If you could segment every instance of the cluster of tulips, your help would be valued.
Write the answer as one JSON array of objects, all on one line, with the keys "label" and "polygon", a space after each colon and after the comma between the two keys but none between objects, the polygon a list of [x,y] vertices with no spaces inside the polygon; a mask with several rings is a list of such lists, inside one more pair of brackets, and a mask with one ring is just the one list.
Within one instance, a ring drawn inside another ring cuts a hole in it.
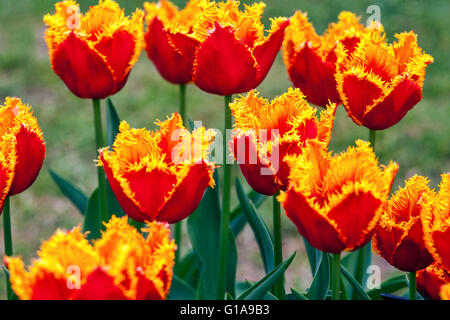
[{"label": "cluster of tulips", "polygon": [[[74,0],[55,3],[55,13],[45,15],[46,37],[52,69],[78,98],[92,99],[98,158],[98,187],[88,201],[71,183],[52,173],[61,190],[84,214],[84,223],[70,231],[57,230],[51,238],[43,243],[36,259],[26,269],[21,258],[13,256],[11,236],[9,198],[26,190],[36,178],[42,166],[46,149],[43,135],[30,109],[17,98],[7,98],[0,110],[0,206],[3,210],[8,298],[33,299],[157,299],[176,298],[231,299],[344,299],[348,298],[371,299],[409,286],[409,299],[416,299],[418,290],[424,298],[450,299],[450,173],[444,174],[438,191],[430,189],[427,177],[413,176],[389,198],[399,165],[393,161],[381,166],[374,152],[376,130],[386,129],[396,124],[421,100],[426,68],[434,59],[419,48],[415,32],[395,34],[396,42],[387,43],[381,23],[374,22],[365,27],[353,13],[343,11],[321,36],[316,33],[306,14],[298,11],[290,18],[273,18],[267,35],[261,22],[265,3],[257,3],[240,8],[238,1],[190,0],[182,11],[166,0],[146,4],[129,16],[113,0],[102,0],[83,14]],[[109,97],[123,88],[143,48],[164,79],[180,87],[180,110],[157,123],[158,130],[135,129],[119,118]],[[314,279],[307,292],[286,291],[283,275],[295,255],[283,261],[281,225],[282,208],[304,239]],[[185,99],[186,85],[192,82],[207,93],[225,96],[224,124],[221,140],[217,131],[190,125]],[[255,283],[235,283],[237,254],[234,240],[247,221],[255,235],[267,275]],[[339,155],[328,151],[336,109],[341,103],[355,124],[369,128],[369,142],[360,140]],[[263,99],[255,89],[265,78],[280,50],[294,88],[270,101]],[[386,261],[409,276],[390,279],[374,291],[365,290],[364,275],[371,262],[371,247]],[[238,179],[235,186],[240,205],[231,208],[231,154],[253,191],[246,195]],[[271,232],[257,212],[257,208],[267,196],[273,197],[273,223]],[[186,219],[192,250],[181,256],[182,221]],[[104,139],[100,101],[106,98],[108,140]],[[345,267],[344,259],[354,261],[355,268]],[[174,241],[168,224],[174,224]],[[232,95],[246,93],[233,100]]]}]

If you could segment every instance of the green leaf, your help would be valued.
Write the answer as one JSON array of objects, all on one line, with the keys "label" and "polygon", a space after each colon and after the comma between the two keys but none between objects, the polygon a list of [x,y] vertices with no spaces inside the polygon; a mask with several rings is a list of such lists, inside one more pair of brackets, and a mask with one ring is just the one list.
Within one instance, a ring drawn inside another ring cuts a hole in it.
[{"label": "green leaf", "polygon": [[320,259],[320,251],[311,246],[307,240],[303,237],[305,247],[308,258],[309,264],[310,264],[311,272],[313,275],[313,277],[315,273],[318,265],[317,261],[319,256]]},{"label": "green leaf", "polygon": [[355,278],[353,276],[342,264],[341,267],[341,272],[342,274],[352,286],[355,290],[354,292],[363,300],[371,300],[367,293],[365,291]]},{"label": "green leaf", "polygon": [[69,199],[82,214],[85,212],[88,200],[87,196],[79,189],[69,182],[58,175],[53,170],[49,169],[49,172],[52,178],[59,188],[62,193]]},{"label": "green leaf", "polygon": [[324,300],[327,295],[330,283],[330,275],[329,254],[325,253],[318,250],[320,257],[317,262],[318,266],[316,271],[311,285],[308,291],[307,295],[308,299],[313,300]]},{"label": "green leaf", "polygon": [[368,295],[373,299],[379,300],[382,299],[380,295],[382,293],[387,293],[389,294],[397,292],[397,291],[408,287],[408,283],[406,278],[405,275],[398,275],[386,280],[381,284],[379,289],[373,289],[368,291]]},{"label": "green leaf", "polygon": [[273,270],[274,266],[274,248],[272,239],[269,230],[264,222],[257,213],[256,209],[253,204],[248,198],[243,189],[238,179],[236,179],[236,190],[238,197],[239,201],[254,234],[257,241],[266,272],[266,274]]},{"label": "green leaf", "polygon": [[239,296],[238,300],[260,300],[273,286],[276,281],[282,276],[293,260],[295,256],[295,251],[290,257],[275,268],[268,274],[252,286]]},{"label": "green leaf", "polygon": [[288,259],[280,264],[263,278],[257,282],[252,286],[245,291],[244,293],[239,296],[238,300],[260,300],[273,286],[278,279],[283,276],[284,273],[291,263],[295,256],[295,251]]},{"label": "green leaf", "polygon": [[292,288],[291,289],[291,295],[288,295],[288,299],[293,300],[309,300],[305,295],[299,292]]},{"label": "green leaf", "polygon": [[195,290],[187,283],[175,275],[174,275],[172,280],[172,284],[170,290],[170,292],[168,296],[168,300],[194,300],[195,298]]},{"label": "green leaf", "polygon": [[174,274],[178,276],[178,277],[182,279],[193,287],[197,287],[198,280],[200,272],[199,262],[195,253],[192,249],[174,266]]},{"label": "green leaf", "polygon": [[[118,133],[119,133],[120,119],[116,110],[110,98],[108,98],[106,105],[106,116],[107,138],[107,145],[112,146]],[[107,209],[108,214],[110,218],[113,214],[120,218],[126,214],[121,207],[107,179],[106,179]]]},{"label": "green leaf", "polygon": [[[218,186],[214,189],[208,188],[198,208],[189,217],[187,222],[188,232],[194,251],[198,257],[201,265],[201,272],[199,284],[199,292],[198,296],[203,299],[217,296],[218,273],[220,237],[221,211],[218,190]],[[237,260],[237,251],[234,237],[230,229],[229,232],[229,240],[227,264],[227,269],[226,290],[234,297]],[[216,186],[220,185],[215,171]]]},{"label": "green leaf", "polygon": [[92,194],[88,201],[87,207],[84,215],[85,217],[83,225],[83,232],[89,232],[87,236],[88,239],[96,239],[100,238],[101,234],[100,229],[101,231],[101,223],[99,203],[99,193],[97,188]]},{"label": "green leaf", "polygon": [[[230,217],[230,227],[236,238],[243,229],[247,223],[247,219],[241,207],[241,205],[237,205],[232,211]],[[253,203],[256,208],[259,208],[262,204],[268,197],[255,191],[251,190],[247,196]]]},{"label": "green leaf", "polygon": [[[357,282],[361,284],[365,283],[368,277],[367,268],[371,265],[372,253],[371,244],[370,242],[358,250],[354,252],[349,253],[342,259],[342,263],[347,269],[354,277]],[[353,289],[353,287],[349,287],[349,294],[353,299],[357,299],[358,295]]]},{"label": "green leaf", "polygon": [[112,146],[118,133],[119,133],[120,119],[113,103],[112,104],[112,99],[108,98],[106,104],[106,115],[107,137],[107,144],[108,146]]}]

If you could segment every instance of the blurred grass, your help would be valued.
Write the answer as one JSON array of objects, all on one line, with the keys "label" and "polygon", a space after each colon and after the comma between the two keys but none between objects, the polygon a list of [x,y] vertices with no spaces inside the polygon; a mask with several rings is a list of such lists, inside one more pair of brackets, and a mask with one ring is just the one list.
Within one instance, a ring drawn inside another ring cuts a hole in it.
[{"label": "blurred grass", "polygon": [[[10,1],[0,0],[0,102],[7,96],[17,96],[32,105],[47,142],[47,159],[39,177],[29,191],[12,198],[12,217],[14,250],[28,261],[34,256],[42,240],[47,239],[57,227],[67,229],[81,222],[81,217],[61,194],[51,180],[46,168],[51,168],[77,185],[87,193],[91,193],[96,182],[94,163],[95,153],[91,101],[79,99],[73,96],[51,69],[43,36],[45,28],[42,19],[44,14],[53,12],[53,0],[30,0]],[[424,90],[424,98],[398,125],[377,134],[376,151],[382,163],[387,163],[391,158],[401,164],[395,185],[403,184],[403,180],[416,173],[430,177],[432,187],[439,183],[441,173],[450,171],[450,128],[449,124],[450,72],[450,61],[447,56],[450,51],[449,22],[450,2],[446,0],[426,1],[362,1],[268,0],[264,18],[267,23],[270,16],[290,16],[297,10],[307,11],[318,32],[323,32],[329,22],[335,22],[340,10],[350,10],[361,16],[364,22],[368,16],[366,10],[369,5],[376,4],[381,8],[381,21],[391,42],[395,33],[412,30],[418,34],[419,43],[424,50],[434,56],[435,62],[428,67]],[[134,127],[154,128],[153,122],[177,110],[178,88],[164,81],[143,52],[141,58],[134,68],[124,89],[113,97],[121,118],[126,120]],[[208,95],[190,84],[187,91],[188,115],[208,127],[221,128],[223,101],[221,97]],[[247,230],[238,238],[239,248],[239,277],[255,281],[264,273],[251,230]],[[368,129],[356,126],[340,106],[337,113],[331,148],[337,152],[341,152],[356,139],[368,139]],[[291,84],[279,56],[266,79],[258,88],[264,97],[271,98],[286,91]],[[299,288],[305,288],[309,285],[310,275],[306,260],[299,255],[288,270],[287,282]],[[296,250],[303,250],[303,244],[293,224],[283,216],[285,256]],[[120,0],[120,4],[129,14],[137,7],[142,7],[143,0]],[[268,200],[260,210],[270,226],[271,204]],[[96,1],[80,1],[82,12]],[[384,265],[383,278],[394,269]],[[181,7],[185,1],[174,1]],[[0,287],[0,293],[4,298],[4,289]],[[376,263],[382,264],[381,260],[377,258]],[[0,278],[0,286],[5,284]],[[235,175],[240,175],[236,168]]]}]

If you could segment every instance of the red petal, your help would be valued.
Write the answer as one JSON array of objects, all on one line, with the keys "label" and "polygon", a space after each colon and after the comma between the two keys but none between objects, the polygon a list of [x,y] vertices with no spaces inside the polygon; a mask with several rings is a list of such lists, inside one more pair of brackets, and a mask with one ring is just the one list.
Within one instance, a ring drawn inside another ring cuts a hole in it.
[{"label": "red petal", "polygon": [[312,246],[323,251],[333,253],[339,253],[345,249],[345,246],[342,242],[336,229],[323,217],[312,208],[309,205],[303,195],[295,193],[291,188],[287,192],[286,200],[283,205],[287,215],[297,227],[300,234],[305,237]]},{"label": "red petal", "polygon": [[[7,173],[5,168],[3,168],[0,164],[0,216],[3,211],[4,202],[6,195],[8,192],[7,188],[10,188],[7,183],[8,178]],[[1,196],[5,194],[5,198]]]},{"label": "red petal", "polygon": [[210,176],[209,172],[210,168],[204,161],[202,164],[197,164],[192,166],[187,175],[177,187],[167,202],[161,210],[156,220],[171,223],[175,223],[187,217],[196,209],[200,202],[206,189],[210,182]]},{"label": "red petal", "polygon": [[408,272],[415,272],[425,268],[433,262],[433,259],[431,255],[425,247],[423,236],[423,232],[421,220],[417,218],[417,220],[411,229],[408,233],[408,236],[404,238],[396,250],[393,256],[393,265],[398,269]]},{"label": "red petal", "polygon": [[421,270],[417,272],[417,289],[422,295],[427,297],[433,300],[440,300],[440,287],[444,284],[450,282],[450,275],[443,269],[438,270],[442,272],[442,278],[437,274],[435,268],[443,268],[439,265],[434,264],[429,267],[425,269]]},{"label": "red petal", "polygon": [[20,132],[16,136],[17,141],[16,146],[17,161],[16,164],[14,178],[11,186],[10,195],[14,195],[22,192],[28,188],[36,179],[42,166],[45,156],[46,148],[43,140],[33,131],[21,124]]},{"label": "red petal", "polygon": [[[275,183],[275,175],[261,175],[262,170],[269,172],[269,166],[262,164],[260,160],[257,157],[257,152],[254,145],[251,141],[250,136],[246,135],[242,135],[234,137],[233,146],[234,146],[233,151],[237,160],[240,165],[241,170],[248,184],[256,191],[262,194],[272,196],[278,191],[278,187]],[[250,156],[250,155],[252,155],[252,160]],[[245,154],[241,153],[245,152]]]},{"label": "red petal", "polygon": [[96,268],[95,270],[88,275],[86,282],[80,289],[74,297],[75,300],[126,300],[127,298],[123,293],[121,289],[114,284],[114,279],[104,271],[100,268]]},{"label": "red petal", "polygon": [[60,45],[58,49],[54,52],[52,59],[52,65],[55,72],[65,83],[70,90],[76,95],[81,98],[102,99],[110,95],[114,92],[114,81],[110,70],[100,55],[89,47],[85,42],[77,38],[78,37],[72,32]]},{"label": "red petal", "polygon": [[341,202],[330,210],[328,217],[336,222],[339,229],[340,237],[345,243],[347,249],[356,249],[366,244],[372,236],[374,230],[368,230],[369,224],[374,218],[376,212],[381,204],[381,200],[377,199],[369,192],[361,192],[348,194]]},{"label": "red petal", "polygon": [[163,300],[163,298],[159,292],[156,288],[153,282],[153,281],[148,280],[142,273],[138,273],[138,279],[136,296],[136,300]]},{"label": "red petal", "polygon": [[254,48],[253,54],[259,66],[257,75],[256,86],[257,86],[263,81],[270,69],[279,51],[284,38],[284,32],[285,28],[290,24],[288,20],[281,25],[277,31],[270,35],[267,41]]},{"label": "red petal", "polygon": [[193,80],[198,87],[207,92],[220,95],[229,95],[246,92],[256,87],[257,70],[255,64],[255,60],[246,46],[235,38],[232,27],[223,27],[216,23],[215,28],[204,42],[198,48],[196,54],[196,65],[194,69]]},{"label": "red petal", "polygon": [[103,150],[100,153],[100,157],[109,183],[121,207],[128,216],[137,221],[144,221],[148,219],[144,213],[140,211],[139,207],[137,207],[134,203],[124,192],[121,186],[119,181],[115,178],[111,169],[109,165],[104,158]]},{"label": "red petal", "polygon": [[168,81],[175,84],[184,84],[189,83],[192,79],[192,73],[195,50],[199,43],[198,41],[181,34],[176,34],[170,35],[166,32],[162,23],[158,18],[154,18],[145,36],[146,44],[146,48],[148,56],[153,62],[161,75]]},{"label": "red petal", "polygon": [[394,226],[390,227],[389,229],[383,228],[379,226],[376,229],[373,240],[374,246],[380,255],[384,258],[390,263],[392,264],[392,256],[398,245],[404,232],[401,228]]},{"label": "red petal", "polygon": [[309,43],[305,43],[304,47],[291,59],[291,64],[288,69],[289,75],[295,87],[300,88],[310,102],[316,105],[325,107],[329,101],[333,102],[340,103],[339,95],[336,88],[337,86],[335,78],[334,79],[335,68],[334,64],[322,61],[321,57],[319,57],[309,45]]},{"label": "red petal", "polygon": [[422,98],[421,89],[417,83],[408,79],[403,79],[385,99],[364,116],[363,125],[373,130],[382,130],[392,126],[401,120],[409,110],[413,108]]},{"label": "red petal", "polygon": [[[156,219],[162,207],[166,202],[165,197],[167,197],[170,191],[172,191],[177,181],[176,176],[171,173],[158,169],[154,169],[148,173],[146,167],[136,172],[128,172],[123,176],[128,180],[131,190],[135,193],[135,198],[140,204],[140,209],[146,216],[146,220],[152,221]],[[137,220],[143,222],[143,220]]]},{"label": "red petal", "polygon": [[136,47],[134,38],[131,34],[124,30],[119,30],[115,32],[112,38],[107,37],[103,37],[99,43],[95,47],[99,52],[106,57],[107,62],[112,70],[115,80],[116,84],[120,82],[129,72],[128,68]]},{"label": "red petal", "polygon": [[73,293],[73,291],[68,288],[66,279],[56,279],[54,275],[50,273],[45,272],[40,278],[36,280],[32,288],[32,293],[31,300],[68,300]]},{"label": "red petal", "polygon": [[347,103],[344,105],[347,111],[352,118],[355,122],[361,125],[364,120],[363,116],[368,106],[370,106],[374,101],[376,99],[381,96],[382,90],[375,84],[364,78],[359,78],[355,75],[344,75],[343,86],[343,91],[344,95],[347,99]]},{"label": "red petal", "polygon": [[432,233],[432,237],[434,245],[438,255],[441,259],[442,260],[441,262],[444,267],[448,270],[450,270],[450,227],[448,227],[440,231],[435,231]]}]

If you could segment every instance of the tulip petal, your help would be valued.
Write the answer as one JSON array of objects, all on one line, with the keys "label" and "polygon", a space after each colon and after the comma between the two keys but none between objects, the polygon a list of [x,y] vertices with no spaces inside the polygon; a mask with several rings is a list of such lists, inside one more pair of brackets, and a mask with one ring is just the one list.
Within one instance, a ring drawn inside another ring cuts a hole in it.
[{"label": "tulip petal", "polygon": [[146,278],[142,273],[138,272],[137,275],[138,281],[136,291],[136,300],[163,300],[163,298],[155,286],[154,282]]},{"label": "tulip petal", "polygon": [[278,30],[271,34],[268,39],[263,43],[254,47],[253,54],[257,62],[259,67],[258,69],[256,83],[255,87],[259,85],[263,81],[270,69],[279,51],[284,38],[284,31],[289,24],[288,19],[280,25]]},{"label": "tulip petal", "polygon": [[74,297],[75,300],[127,300],[121,289],[114,284],[114,279],[104,271],[100,268],[96,268],[94,271],[89,274],[87,278],[86,283],[82,286]]},{"label": "tulip petal", "polygon": [[204,162],[201,164],[196,164],[192,166],[186,176],[176,188],[170,198],[164,205],[156,219],[159,221],[163,221],[169,223],[175,223],[185,218],[189,215],[196,209],[200,202],[206,189],[210,183],[211,178],[210,175],[210,167]]},{"label": "tulip petal", "polygon": [[[336,205],[331,209],[328,215],[329,218],[335,221],[338,227],[341,239],[345,242],[347,249],[352,250],[356,249],[364,245],[370,240],[374,225],[373,221],[376,219],[376,213],[382,202],[376,198],[369,192],[365,192],[361,190],[358,192],[355,191],[348,194]],[[370,229],[370,225],[373,225],[372,230]]]},{"label": "tulip petal", "polygon": [[349,115],[357,124],[361,125],[364,121],[363,117],[368,107],[372,105],[374,101],[382,95],[382,89],[375,83],[366,78],[361,78],[356,75],[350,74],[346,75],[343,75],[341,96],[344,101],[344,105]]},{"label": "tulip petal", "polygon": [[402,119],[410,109],[411,109],[421,100],[422,96],[421,89],[415,81],[408,79],[404,79],[393,89],[391,93],[365,113],[364,118],[364,125],[370,129],[375,130],[382,130],[394,125]]},{"label": "tulip petal", "polygon": [[331,102],[340,103],[340,99],[336,87],[337,86],[335,78],[334,79],[335,68],[334,64],[323,61],[320,56],[318,56],[310,46],[309,43],[305,43],[304,47],[298,52],[294,56],[291,60],[288,70],[289,75],[295,87],[300,88],[310,102],[316,105],[325,107],[331,99]]},{"label": "tulip petal", "polygon": [[124,177],[128,182],[132,191],[135,194],[134,199],[140,203],[140,211],[146,215],[146,220],[152,221],[156,219],[159,211],[165,203],[167,197],[176,185],[177,179],[176,175],[170,172],[156,168],[148,172],[146,167],[138,171],[125,172]]},{"label": "tulip petal", "polygon": [[73,292],[68,288],[66,279],[56,278],[54,274],[47,272],[43,272],[39,278],[35,280],[33,284],[32,291],[31,300],[66,300],[70,297]]},{"label": "tulip petal", "polygon": [[95,48],[100,54],[104,55],[108,64],[112,68],[113,75],[116,81],[121,81],[128,73],[130,69],[130,62],[134,53],[136,47],[134,38],[130,33],[124,30],[118,29],[112,37],[103,37],[100,42],[96,44]]},{"label": "tulip petal", "polygon": [[404,230],[397,226],[393,225],[388,228],[377,227],[375,233],[373,240],[373,249],[390,263],[392,264],[392,256],[395,250],[397,249],[399,241],[402,237],[404,233]]},{"label": "tulip petal", "polygon": [[196,54],[196,64],[194,68],[193,80],[198,87],[207,92],[220,95],[230,95],[245,92],[255,88],[257,74],[256,61],[247,47],[236,39],[232,27],[223,27],[216,23],[215,28],[209,35],[207,39],[198,47]]},{"label": "tulip petal", "polygon": [[416,221],[409,231],[407,236],[402,240],[393,254],[392,259],[392,264],[397,268],[403,271],[410,272],[415,272],[424,268],[425,268],[433,262],[433,259],[431,255],[425,247],[423,241],[423,231],[421,219],[417,219]]},{"label": "tulip petal", "polygon": [[342,242],[337,230],[335,228],[326,218],[318,213],[315,209],[311,207],[306,199],[303,195],[296,193],[293,189],[289,189],[286,193],[286,198],[283,204],[286,214],[293,222],[297,227],[300,234],[305,237],[312,246],[323,251],[333,253],[340,253],[345,247],[344,243]]},{"label": "tulip petal", "polygon": [[440,259],[440,261],[444,267],[448,270],[450,270],[450,227],[447,227],[440,230],[433,231],[431,234],[433,241],[435,251]]},{"label": "tulip petal", "polygon": [[16,136],[17,141],[16,148],[17,159],[14,176],[10,191],[10,195],[14,195],[22,192],[28,188],[36,179],[42,166],[45,156],[46,149],[42,138],[37,134],[22,124],[20,129]]},{"label": "tulip petal", "polygon": [[184,84],[189,83],[192,79],[192,73],[195,50],[200,43],[196,40],[181,34],[169,34],[164,28],[163,24],[158,18],[154,18],[145,36],[147,55],[153,62],[161,75],[168,81],[175,84]]},{"label": "tulip petal", "polygon": [[81,98],[101,99],[105,98],[114,92],[114,81],[112,73],[101,56],[96,51],[92,49],[83,41],[78,38],[75,33],[71,33],[60,45],[58,49],[54,51],[52,59],[52,65],[55,72],[65,83],[70,90],[76,95]]},{"label": "tulip petal", "polygon": [[149,218],[143,213],[140,209],[125,193],[119,181],[115,178],[109,163],[105,160],[104,155],[103,149],[100,153],[100,158],[102,163],[109,183],[120,205],[126,214],[136,221],[144,221]]}]

